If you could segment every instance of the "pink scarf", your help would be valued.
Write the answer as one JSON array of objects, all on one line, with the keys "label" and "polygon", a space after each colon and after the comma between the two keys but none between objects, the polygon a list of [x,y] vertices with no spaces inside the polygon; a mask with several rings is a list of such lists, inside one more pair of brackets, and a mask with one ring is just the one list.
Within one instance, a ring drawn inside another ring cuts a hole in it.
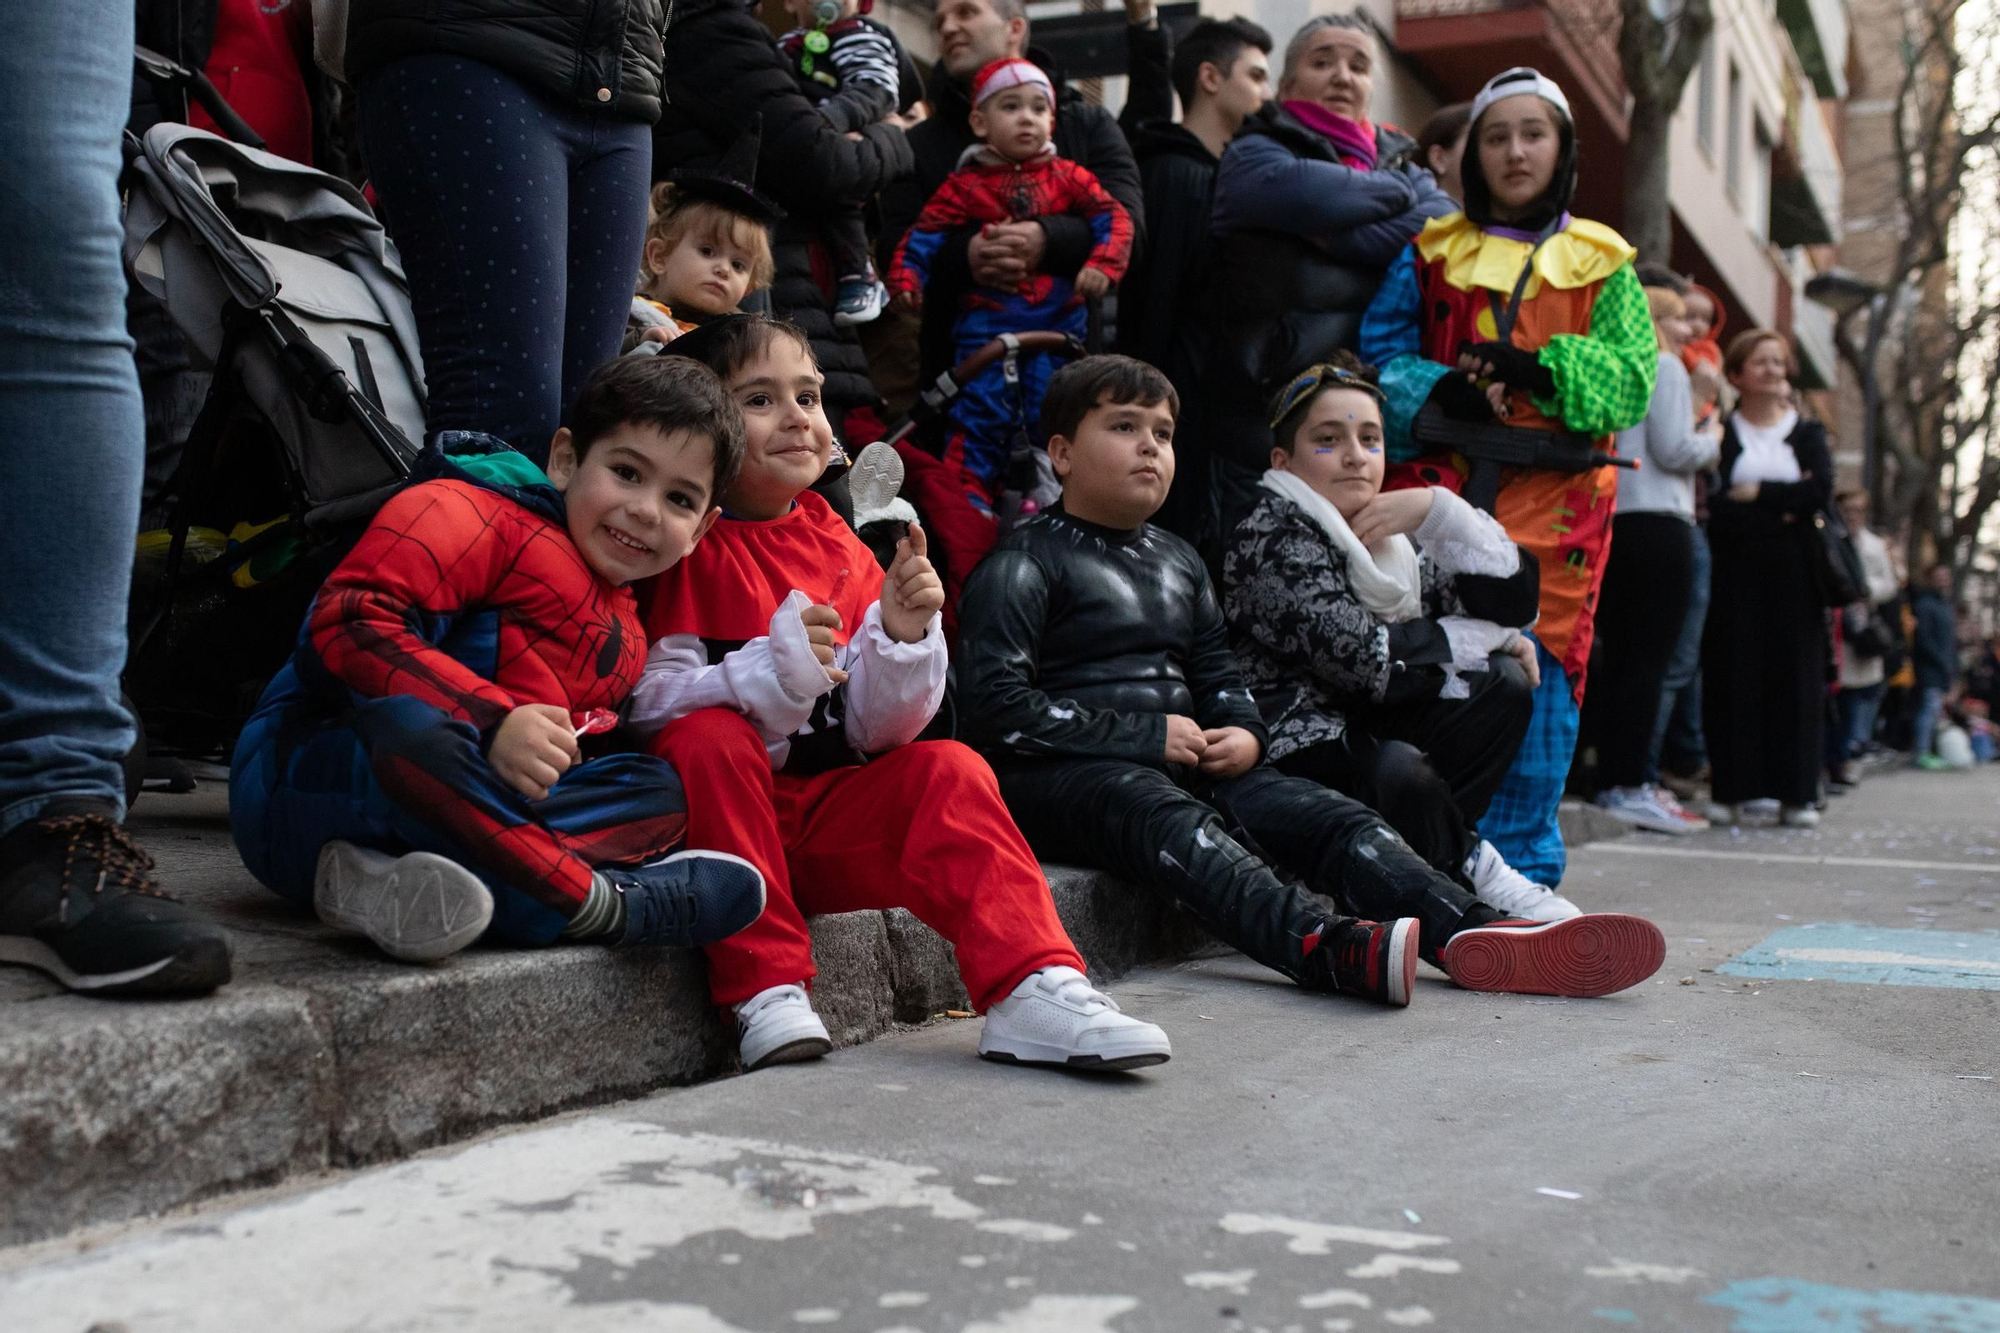
[{"label": "pink scarf", "polygon": [[1375,127],[1367,121],[1351,119],[1328,110],[1318,103],[1299,100],[1288,100],[1283,103],[1283,109],[1307,127],[1331,141],[1344,165],[1361,170],[1374,170],[1378,159]]}]

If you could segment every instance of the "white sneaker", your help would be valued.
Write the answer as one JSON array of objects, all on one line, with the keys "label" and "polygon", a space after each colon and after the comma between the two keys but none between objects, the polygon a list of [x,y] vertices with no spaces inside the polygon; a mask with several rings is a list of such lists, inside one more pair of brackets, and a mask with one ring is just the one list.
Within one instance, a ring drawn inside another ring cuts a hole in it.
[{"label": "white sneaker", "polygon": [[1741,823],[1742,807],[1728,803],[1710,802],[1705,811],[1705,817],[1712,825],[1716,824],[1737,825]]},{"label": "white sneaker", "polygon": [[823,1057],[833,1049],[830,1034],[810,1003],[804,987],[795,983],[768,988],[734,1007],[739,1025],[739,1052],[744,1071],[753,1071],[773,1064],[805,1062]]},{"label": "white sneaker", "polygon": [[1820,823],[1820,813],[1812,806],[1783,806],[1781,812],[1780,819],[1783,826],[1807,829],[1817,828]]},{"label": "white sneaker", "polygon": [[1537,884],[1507,863],[1489,841],[1481,840],[1466,864],[1466,872],[1478,900],[1515,919],[1543,922],[1561,921],[1582,915],[1577,906],[1550,888]]},{"label": "white sneaker", "polygon": [[1042,969],[1022,981],[1006,999],[989,1008],[978,1046],[980,1056],[1001,1061],[1048,1064],[1103,1071],[1128,1070],[1165,1062],[1172,1056],[1169,1039],[1158,1026],[1124,1015],[1114,1001],[1091,986],[1085,976],[1073,968],[1061,966]]},{"label": "white sneaker", "polygon": [[1610,788],[1598,796],[1596,804],[1616,819],[1638,828],[1674,835],[1684,835],[1698,831],[1680,814],[1661,805],[1652,786]]},{"label": "white sneaker", "polygon": [[1656,802],[1670,814],[1679,819],[1693,832],[1707,831],[1711,826],[1710,821],[1701,815],[1686,809],[1671,790],[1662,785],[1655,785],[1651,789]]},{"label": "white sneaker", "polygon": [[315,869],[314,908],[321,921],[337,929],[363,934],[390,956],[407,961],[436,961],[464,949],[482,935],[490,923],[494,906],[491,892],[474,872],[443,856],[417,851],[399,857],[336,839],[324,844]]}]

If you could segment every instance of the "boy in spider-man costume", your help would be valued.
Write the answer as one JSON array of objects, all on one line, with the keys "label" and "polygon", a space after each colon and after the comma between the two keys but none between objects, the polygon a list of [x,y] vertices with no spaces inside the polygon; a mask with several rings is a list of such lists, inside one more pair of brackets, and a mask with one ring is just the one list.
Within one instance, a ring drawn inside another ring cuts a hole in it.
[{"label": "boy in spider-man costume", "polygon": [[[953,232],[971,226],[1070,214],[1089,221],[1097,244],[1074,279],[1031,272],[1012,290],[975,286],[967,290],[953,333],[959,361],[1000,335],[1048,331],[1084,336],[1089,318],[1084,300],[1101,296],[1125,273],[1133,243],[1132,219],[1089,170],[1057,156],[1052,142],[1055,95],[1049,76],[1031,61],[1015,58],[989,63],[974,80],[970,125],[978,140],[928,202],[897,250],[888,279],[893,296],[908,309],[920,308],[931,264]],[[909,470],[907,486],[945,549],[946,633],[955,637],[957,599],[967,577],[1000,535],[996,511],[1014,434],[1035,432],[1042,397],[1057,362],[1046,354],[1023,354],[1016,363],[998,363],[966,384],[947,410],[952,424],[941,459],[909,446],[899,446]],[[1014,364],[1018,364],[1018,385],[1008,382]]]},{"label": "boy in spider-man costume", "polygon": [[491,436],[446,432],[424,452],[411,485],[388,502],[317,596],[293,659],[271,683],[237,745],[231,775],[231,831],[248,867],[264,885],[407,960],[441,959],[489,931],[507,943],[546,944],[560,937],[618,944],[708,945],[750,924],[763,909],[763,877],[746,861],[710,852],[672,852],[687,830],[685,795],[671,766],[641,754],[584,758],[585,737],[612,725],[642,671],[647,645],[629,585],[678,562],[719,514],[719,497],[742,462],[742,418],[713,374],[682,359],[622,358],[593,374],[552,444],[548,474]]}]

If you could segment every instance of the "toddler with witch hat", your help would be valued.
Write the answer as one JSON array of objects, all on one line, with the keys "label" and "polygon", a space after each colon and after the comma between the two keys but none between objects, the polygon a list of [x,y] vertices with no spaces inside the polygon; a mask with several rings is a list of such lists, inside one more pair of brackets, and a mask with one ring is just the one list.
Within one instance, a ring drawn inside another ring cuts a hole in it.
[{"label": "toddler with witch hat", "polygon": [[754,187],[761,142],[761,117],[754,117],[716,169],[676,168],[653,187],[639,283],[627,329],[626,351],[641,340],[665,342],[711,318],[736,312],[747,295],[770,286],[776,272],[769,228],[784,217],[783,210]]},{"label": "toddler with witch hat", "polygon": [[[1001,335],[1051,330],[1082,338],[1089,322],[1084,300],[1101,296],[1125,273],[1133,245],[1133,221],[1089,170],[1057,156],[1052,140],[1056,98],[1049,76],[1031,61],[1015,58],[991,62],[974,79],[970,123],[977,140],[923,209],[896,251],[888,282],[897,300],[912,310],[920,308],[931,265],[954,232],[967,226],[1069,214],[1089,222],[1097,243],[1075,276],[1030,273],[1013,289],[968,287],[953,332],[958,361]],[[945,552],[947,635],[955,635],[957,593],[1000,534],[996,510],[1015,435],[1037,439],[1042,398],[1057,362],[1049,354],[1022,354],[1015,360],[996,364],[964,386],[949,408],[951,427],[940,459],[904,448],[910,487]]]}]

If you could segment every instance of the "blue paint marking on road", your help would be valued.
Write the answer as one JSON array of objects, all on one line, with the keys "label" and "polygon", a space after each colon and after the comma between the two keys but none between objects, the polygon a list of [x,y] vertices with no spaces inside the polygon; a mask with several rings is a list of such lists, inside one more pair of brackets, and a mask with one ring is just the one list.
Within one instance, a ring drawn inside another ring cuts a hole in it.
[{"label": "blue paint marking on road", "polygon": [[1722,974],[1768,980],[1812,980],[1918,986],[2000,990],[2000,931],[1961,932],[1884,928],[1852,922],[1826,922],[1781,929],[1717,969]]},{"label": "blue paint marking on road", "polygon": [[1638,1317],[1633,1311],[1625,1309],[1605,1308],[1597,1308],[1590,1312],[1594,1317],[1614,1322],[1625,1323],[1638,1323]]},{"label": "blue paint marking on road", "polygon": [[1895,1329],[1919,1333],[2000,1333],[2000,1300],[1892,1290],[1865,1291],[1783,1278],[1765,1278],[1736,1282],[1705,1301],[1738,1312],[1730,1333],[1889,1333]]}]

